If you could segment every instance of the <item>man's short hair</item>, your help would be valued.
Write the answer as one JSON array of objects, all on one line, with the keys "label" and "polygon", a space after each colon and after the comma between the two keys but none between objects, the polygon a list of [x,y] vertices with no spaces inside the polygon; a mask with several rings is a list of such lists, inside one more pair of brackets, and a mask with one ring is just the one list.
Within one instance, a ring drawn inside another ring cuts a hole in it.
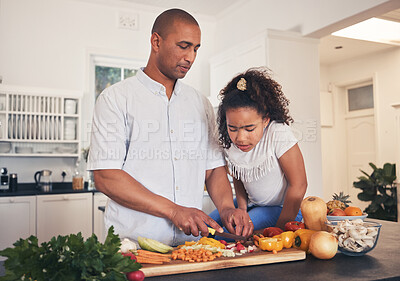
[{"label": "man's short hair", "polygon": [[152,30],[152,34],[155,32],[160,35],[160,36],[165,38],[171,31],[172,28],[175,21],[180,21],[185,23],[192,24],[199,26],[199,25],[195,18],[187,12],[183,10],[174,8],[175,9],[170,9],[163,12],[157,17],[153,25]]}]

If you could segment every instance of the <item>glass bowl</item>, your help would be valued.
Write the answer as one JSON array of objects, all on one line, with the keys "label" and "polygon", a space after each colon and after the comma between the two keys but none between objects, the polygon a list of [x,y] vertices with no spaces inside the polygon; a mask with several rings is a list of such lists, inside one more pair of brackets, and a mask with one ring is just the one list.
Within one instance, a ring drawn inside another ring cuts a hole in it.
[{"label": "glass bowl", "polygon": [[326,222],[327,227],[329,232],[335,234],[338,240],[338,248],[340,252],[346,255],[353,256],[361,256],[373,250],[377,243],[379,237],[380,231],[382,225],[378,223],[370,221],[364,221],[361,219],[357,219],[355,220],[331,221]]}]

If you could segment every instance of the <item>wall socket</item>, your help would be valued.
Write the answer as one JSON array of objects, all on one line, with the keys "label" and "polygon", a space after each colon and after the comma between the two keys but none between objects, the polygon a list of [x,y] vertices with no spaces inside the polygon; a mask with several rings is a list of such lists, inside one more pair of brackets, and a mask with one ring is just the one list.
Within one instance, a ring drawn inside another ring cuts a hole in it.
[{"label": "wall socket", "polygon": [[138,14],[134,14],[118,13],[117,18],[118,22],[117,23],[117,27],[119,28],[133,30],[137,30],[138,28]]}]

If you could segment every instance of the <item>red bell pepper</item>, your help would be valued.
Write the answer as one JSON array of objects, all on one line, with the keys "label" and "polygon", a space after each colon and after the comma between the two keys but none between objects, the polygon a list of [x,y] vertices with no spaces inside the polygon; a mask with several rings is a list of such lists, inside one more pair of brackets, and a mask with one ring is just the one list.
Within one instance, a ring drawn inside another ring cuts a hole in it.
[{"label": "red bell pepper", "polygon": [[287,222],[285,225],[285,231],[295,231],[299,229],[305,229],[305,224],[301,222],[297,221],[290,221],[292,222]]},{"label": "red bell pepper", "polygon": [[273,237],[273,236],[281,234],[284,231],[278,227],[268,227],[263,230],[263,235],[266,237]]}]

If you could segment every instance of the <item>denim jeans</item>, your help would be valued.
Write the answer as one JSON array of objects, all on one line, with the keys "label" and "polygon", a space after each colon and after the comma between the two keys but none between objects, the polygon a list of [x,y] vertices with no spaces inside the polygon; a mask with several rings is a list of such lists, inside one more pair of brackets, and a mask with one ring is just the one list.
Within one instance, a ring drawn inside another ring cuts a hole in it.
[{"label": "denim jeans", "polygon": [[[275,226],[278,219],[280,215],[282,208],[281,206],[252,206],[247,208],[247,211],[253,223],[255,230],[259,230],[268,227]],[[219,214],[216,208],[209,216],[222,226],[222,222]],[[295,219],[297,221],[302,221],[302,216],[300,209]],[[223,239],[228,241],[228,239],[217,236],[214,238],[218,240]],[[237,202],[235,198],[234,201],[235,207],[237,207]],[[224,226],[224,231],[227,231],[225,227]]]}]

